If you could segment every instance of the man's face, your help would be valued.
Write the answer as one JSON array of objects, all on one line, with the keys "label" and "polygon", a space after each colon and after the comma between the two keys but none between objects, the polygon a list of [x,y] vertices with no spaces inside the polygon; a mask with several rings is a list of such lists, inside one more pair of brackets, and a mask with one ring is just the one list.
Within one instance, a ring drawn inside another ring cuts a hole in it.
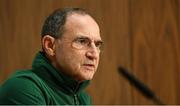
[{"label": "man's face", "polygon": [[99,56],[100,52],[99,47],[102,43],[100,35],[99,27],[95,21],[88,15],[82,15],[74,13],[70,15],[67,18],[65,25],[65,30],[62,37],[56,40],[55,43],[55,51],[56,65],[58,69],[67,75],[78,81],[90,80],[94,77],[93,76],[97,69],[99,62]]}]

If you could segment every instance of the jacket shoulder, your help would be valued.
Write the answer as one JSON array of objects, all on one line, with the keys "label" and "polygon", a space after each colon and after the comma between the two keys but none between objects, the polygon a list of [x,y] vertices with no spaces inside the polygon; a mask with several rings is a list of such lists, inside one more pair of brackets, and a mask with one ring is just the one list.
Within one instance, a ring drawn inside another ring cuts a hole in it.
[{"label": "jacket shoulder", "polygon": [[37,75],[36,75],[32,72],[29,70],[25,70],[27,71],[21,71],[17,72],[6,81],[0,88],[0,104],[33,104],[45,104],[45,100],[42,92],[40,88],[41,85],[39,84],[40,80]]}]

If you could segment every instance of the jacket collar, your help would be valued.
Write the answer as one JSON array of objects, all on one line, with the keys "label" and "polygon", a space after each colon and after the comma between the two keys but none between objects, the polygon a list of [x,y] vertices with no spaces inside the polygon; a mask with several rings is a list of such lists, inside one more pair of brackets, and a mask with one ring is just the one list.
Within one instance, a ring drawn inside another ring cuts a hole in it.
[{"label": "jacket collar", "polygon": [[55,90],[55,88],[57,88],[63,90],[64,92],[73,94],[77,93],[81,91],[86,87],[87,87],[90,81],[88,80],[80,83],[77,81],[70,78],[64,74],[59,70],[55,69],[43,52],[38,52],[33,62],[32,67],[34,70],[33,72],[35,73],[49,84],[53,86]]}]

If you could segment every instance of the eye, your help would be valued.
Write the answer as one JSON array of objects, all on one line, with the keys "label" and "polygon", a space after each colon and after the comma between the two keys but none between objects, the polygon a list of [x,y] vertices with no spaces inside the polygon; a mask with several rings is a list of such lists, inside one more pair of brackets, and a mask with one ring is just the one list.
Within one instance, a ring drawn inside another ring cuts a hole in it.
[{"label": "eye", "polygon": [[76,40],[77,43],[82,44],[82,45],[89,44],[89,40],[85,38],[80,38]]},{"label": "eye", "polygon": [[95,41],[95,46],[100,49],[101,49],[103,42],[101,41],[97,41],[96,43]]},{"label": "eye", "polygon": [[102,44],[103,46],[103,42],[101,41],[97,41],[99,42],[95,42],[95,47],[96,45],[97,49],[101,51],[103,48]]}]

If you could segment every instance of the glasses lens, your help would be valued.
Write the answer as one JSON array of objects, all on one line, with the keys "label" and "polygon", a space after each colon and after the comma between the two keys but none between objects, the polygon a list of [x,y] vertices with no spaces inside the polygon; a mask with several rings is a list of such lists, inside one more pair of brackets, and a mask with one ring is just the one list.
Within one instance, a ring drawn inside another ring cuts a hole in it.
[{"label": "glasses lens", "polygon": [[83,49],[87,48],[91,41],[87,38],[79,38],[75,39],[72,43],[72,46],[77,49]]},{"label": "glasses lens", "polygon": [[101,41],[97,41],[96,43],[95,41],[95,46],[101,51],[103,48],[103,42]]},{"label": "glasses lens", "polygon": [[[77,49],[87,49],[91,48],[92,45],[91,44],[92,41],[88,38],[87,38],[81,37],[83,38],[78,38],[73,41],[72,43],[72,47],[76,48]],[[102,50],[103,46],[102,47],[103,43],[102,41],[95,41],[94,44],[96,48],[99,52]]]}]

